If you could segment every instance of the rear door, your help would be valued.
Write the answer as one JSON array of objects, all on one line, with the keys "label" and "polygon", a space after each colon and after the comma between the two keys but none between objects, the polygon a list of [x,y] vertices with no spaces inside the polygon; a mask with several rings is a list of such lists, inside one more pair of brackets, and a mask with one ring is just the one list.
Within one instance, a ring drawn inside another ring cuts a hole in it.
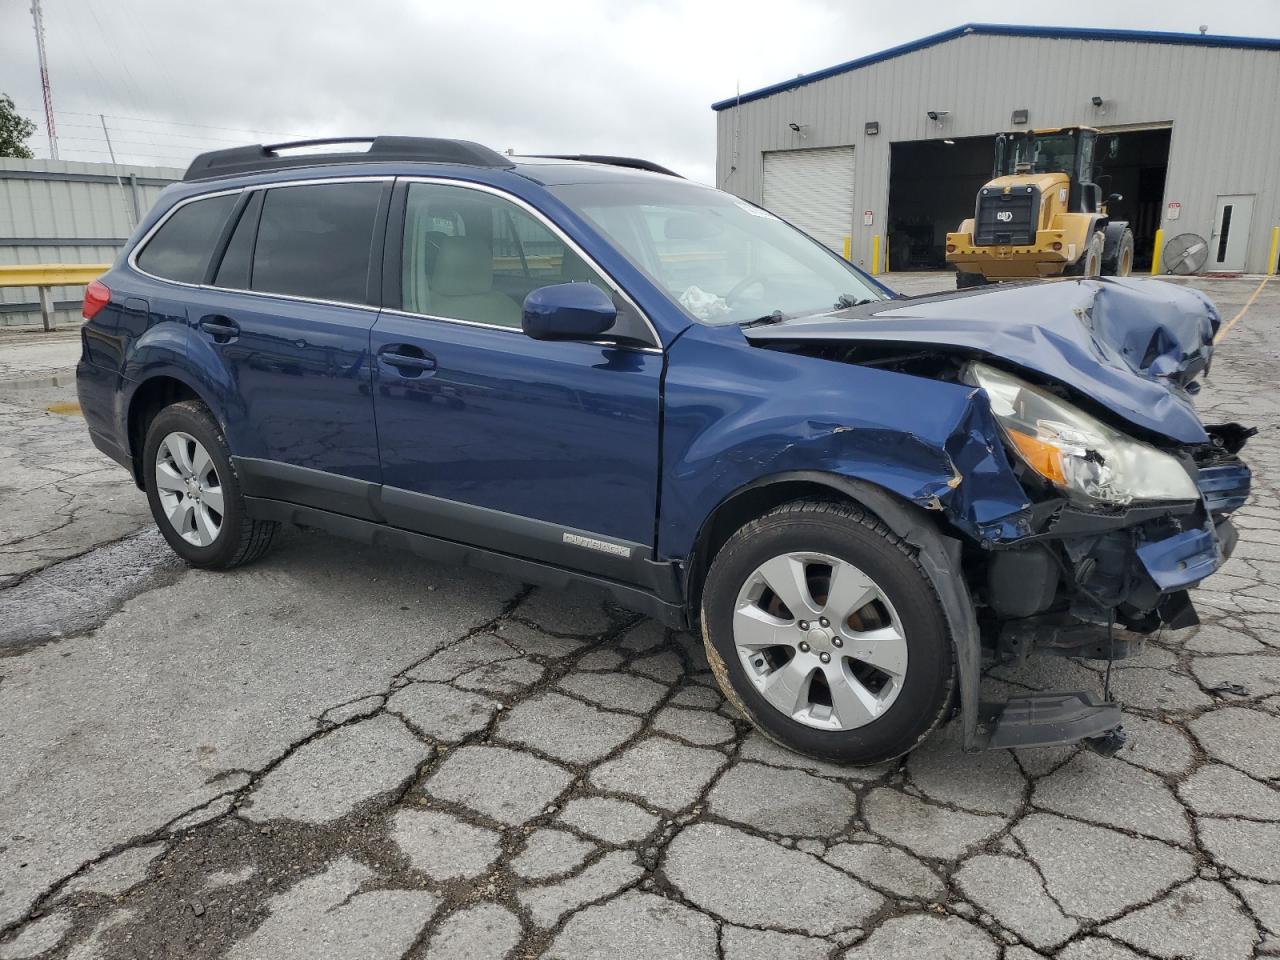
[{"label": "rear door", "polygon": [[593,282],[610,292],[623,310],[636,310],[555,228],[524,204],[492,190],[437,182],[409,182],[397,196],[389,228],[386,297],[396,308],[383,311],[373,330],[375,406],[384,482],[381,501],[389,522],[407,529],[637,583],[653,542],[658,482],[659,394],[663,360],[660,349],[603,343],[535,341],[520,331],[521,300],[534,288],[561,282]]},{"label": "rear door", "polygon": [[190,315],[206,364],[228,378],[234,401],[228,413],[229,440],[248,494],[303,503],[370,518],[371,487],[381,480],[372,399],[368,336],[377,315],[380,278],[381,235],[392,182],[390,178],[361,178],[275,186],[255,192],[245,205],[208,289]]}]

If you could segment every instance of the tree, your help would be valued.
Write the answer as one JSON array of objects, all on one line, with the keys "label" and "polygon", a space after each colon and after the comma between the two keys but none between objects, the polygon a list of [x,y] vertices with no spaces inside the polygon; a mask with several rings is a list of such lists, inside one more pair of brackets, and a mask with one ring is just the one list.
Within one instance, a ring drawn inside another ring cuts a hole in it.
[{"label": "tree", "polygon": [[37,130],[36,125],[18,113],[13,100],[6,94],[0,93],[0,157],[12,157],[28,159],[33,158],[33,153],[25,143]]}]

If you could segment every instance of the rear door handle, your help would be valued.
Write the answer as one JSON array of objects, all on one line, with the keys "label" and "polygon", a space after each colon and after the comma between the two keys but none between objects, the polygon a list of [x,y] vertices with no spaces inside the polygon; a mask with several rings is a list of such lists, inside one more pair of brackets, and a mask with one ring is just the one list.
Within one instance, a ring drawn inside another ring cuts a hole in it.
[{"label": "rear door handle", "polygon": [[200,328],[210,334],[217,342],[227,342],[239,335],[240,331],[239,325],[231,318],[221,315],[207,315],[199,321]]},{"label": "rear door handle", "polygon": [[397,368],[403,376],[416,376],[426,371],[432,371],[436,369],[436,362],[435,358],[415,347],[406,345],[390,345],[379,351],[379,358],[383,363]]}]

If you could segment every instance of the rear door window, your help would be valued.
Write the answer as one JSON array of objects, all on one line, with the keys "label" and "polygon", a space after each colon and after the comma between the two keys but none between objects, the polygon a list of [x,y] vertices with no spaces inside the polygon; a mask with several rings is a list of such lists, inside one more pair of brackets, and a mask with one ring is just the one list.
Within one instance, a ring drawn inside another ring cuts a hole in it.
[{"label": "rear door window", "polygon": [[252,261],[251,290],[356,304],[368,303],[368,283],[374,226],[382,188],[381,182],[352,182],[280,187],[266,191]]},{"label": "rear door window", "polygon": [[237,202],[238,194],[233,193],[190,202],[176,209],[144,247],[136,259],[137,266],[147,274],[169,280],[197,284],[204,281],[209,262],[227,219]]}]

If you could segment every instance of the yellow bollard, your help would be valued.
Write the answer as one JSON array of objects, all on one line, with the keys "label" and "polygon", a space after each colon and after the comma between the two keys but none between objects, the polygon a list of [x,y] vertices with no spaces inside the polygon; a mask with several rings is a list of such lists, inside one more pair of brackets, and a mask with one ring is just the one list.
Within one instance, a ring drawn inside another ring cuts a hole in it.
[{"label": "yellow bollard", "polygon": [[846,261],[851,261],[851,236],[846,234],[843,238],[843,256]]},{"label": "yellow bollard", "polygon": [[1266,272],[1267,276],[1272,276],[1276,275],[1278,254],[1280,251],[1280,226],[1274,226],[1272,232],[1269,259]]},{"label": "yellow bollard", "polygon": [[878,275],[880,272],[880,235],[877,234],[872,236],[871,269],[871,275]]},{"label": "yellow bollard", "polygon": [[1151,275],[1155,276],[1160,274],[1160,262],[1163,244],[1163,228],[1158,228],[1155,234],[1153,258],[1151,270]]}]

